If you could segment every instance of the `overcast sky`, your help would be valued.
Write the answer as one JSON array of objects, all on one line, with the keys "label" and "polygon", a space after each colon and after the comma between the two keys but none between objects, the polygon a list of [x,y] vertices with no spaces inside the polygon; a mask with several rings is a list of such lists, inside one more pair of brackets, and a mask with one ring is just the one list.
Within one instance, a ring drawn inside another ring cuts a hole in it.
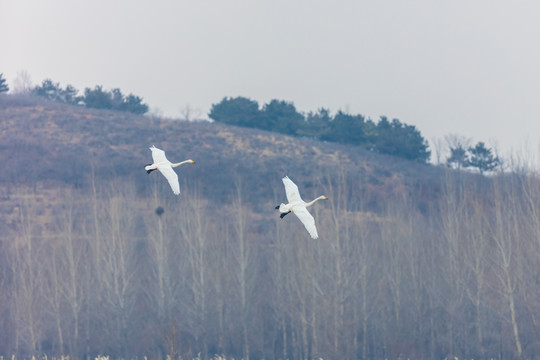
[{"label": "overcast sky", "polygon": [[36,85],[48,77],[64,86],[70,84],[80,90],[100,84],[106,89],[120,88],[124,94],[132,93],[142,97],[154,112],[177,118],[187,106],[205,116],[212,105],[226,96],[246,96],[263,104],[272,99],[292,101],[301,112],[315,111],[321,107],[364,115],[375,120],[381,115],[415,125],[430,142],[449,134],[458,134],[496,146],[503,152],[521,149],[523,144],[537,153],[540,141],[540,1],[476,0],[361,1],[285,0],[175,0],[99,0],[85,1],[63,0],[0,0],[0,70],[11,85],[21,71],[27,72]]}]

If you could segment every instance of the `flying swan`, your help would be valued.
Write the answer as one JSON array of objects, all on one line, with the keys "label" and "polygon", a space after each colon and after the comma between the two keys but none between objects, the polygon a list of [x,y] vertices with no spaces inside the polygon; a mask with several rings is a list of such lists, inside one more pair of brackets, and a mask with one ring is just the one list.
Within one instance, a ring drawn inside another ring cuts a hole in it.
[{"label": "flying swan", "polygon": [[186,163],[196,163],[190,159],[177,163],[171,163],[166,157],[164,151],[152,145],[152,147],[148,148],[152,151],[153,164],[149,164],[144,167],[148,174],[155,170],[159,170],[165,177],[168,181],[171,187],[174,194],[179,196],[180,192],[180,187],[177,173],[172,169]]},{"label": "flying swan", "polygon": [[307,209],[317,201],[323,199],[327,199],[327,196],[320,196],[312,201],[307,203],[301,199],[297,185],[286,176],[282,180],[284,184],[287,198],[289,204],[280,204],[274,208],[280,210],[280,218],[283,219],[286,215],[292,211],[301,221],[313,239],[317,239],[318,235],[314,219]]}]

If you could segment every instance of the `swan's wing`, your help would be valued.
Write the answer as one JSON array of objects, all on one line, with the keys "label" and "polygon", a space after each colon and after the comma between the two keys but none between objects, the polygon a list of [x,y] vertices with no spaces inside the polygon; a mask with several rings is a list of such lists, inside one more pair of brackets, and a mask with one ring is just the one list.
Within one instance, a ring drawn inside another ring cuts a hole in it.
[{"label": "swan's wing", "polygon": [[318,235],[317,230],[315,225],[315,221],[313,217],[309,212],[306,207],[298,207],[293,210],[295,214],[300,220],[304,225],[306,229],[309,233],[313,239],[317,239]]},{"label": "swan's wing", "polygon": [[149,148],[152,152],[152,154],[153,162],[157,164],[157,163],[166,162],[167,160],[166,156],[164,151],[154,146],[153,146]]},{"label": "swan's wing", "polygon": [[178,176],[175,171],[174,171],[170,165],[159,165],[158,169],[165,177],[168,181],[175,195],[179,195],[180,193],[180,187],[179,183]]},{"label": "swan's wing", "polygon": [[286,176],[286,177],[282,178],[283,183],[285,187],[286,195],[289,203],[297,202],[302,200],[300,196],[298,188],[296,184]]}]

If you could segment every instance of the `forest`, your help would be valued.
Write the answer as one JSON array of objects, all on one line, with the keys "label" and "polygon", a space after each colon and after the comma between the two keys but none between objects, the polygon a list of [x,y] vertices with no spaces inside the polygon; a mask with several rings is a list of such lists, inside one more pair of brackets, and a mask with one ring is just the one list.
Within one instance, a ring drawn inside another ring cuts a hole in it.
[{"label": "forest", "polygon": [[[517,164],[485,174],[397,159],[351,147],[226,125],[162,121],[101,110],[90,110],[22,99],[0,103],[1,130],[5,140],[0,148],[0,159],[13,165],[0,175],[0,215],[5,226],[0,240],[0,356],[20,358],[69,355],[73,359],[87,359],[106,354],[115,359],[156,358],[208,359],[217,354],[239,359],[393,359],[475,358],[534,359],[540,351],[540,276],[540,180],[537,173]],[[160,174],[147,175],[142,168],[150,155],[146,147],[152,139],[160,139],[176,158],[174,145],[198,164],[180,172],[182,194],[176,198]],[[280,218],[274,207],[286,199],[280,177],[287,174],[297,183],[305,200],[324,194],[329,199],[312,207],[320,238],[312,240],[296,217]],[[60,162],[77,168],[54,168]],[[101,163],[106,153],[111,163]],[[36,164],[29,173],[26,164]]]},{"label": "forest", "polygon": [[[540,183],[536,177],[522,174],[500,174],[488,180],[448,171],[441,182],[441,194],[432,203],[421,206],[407,192],[397,191],[387,196],[377,212],[368,210],[368,201],[357,184],[337,169],[317,179],[317,187],[331,198],[327,205],[313,208],[321,239],[311,240],[295,218],[280,219],[273,212],[259,213],[242,196],[242,181],[230,193],[230,203],[217,207],[197,191],[197,183],[189,185],[179,202],[155,183],[149,198],[138,198],[134,186],[118,181],[94,185],[89,193],[60,189],[57,196],[62,199],[52,228],[44,228],[37,222],[39,195],[25,193],[17,213],[17,242],[2,246],[0,352],[27,357],[33,354],[66,355],[81,359],[107,353],[115,358],[180,356],[187,359],[201,353],[202,359],[217,354],[247,359],[302,359],[463,358],[534,358],[539,349],[537,314],[540,310],[540,288],[537,269],[540,264]],[[268,210],[284,196],[278,192],[266,203]]]}]

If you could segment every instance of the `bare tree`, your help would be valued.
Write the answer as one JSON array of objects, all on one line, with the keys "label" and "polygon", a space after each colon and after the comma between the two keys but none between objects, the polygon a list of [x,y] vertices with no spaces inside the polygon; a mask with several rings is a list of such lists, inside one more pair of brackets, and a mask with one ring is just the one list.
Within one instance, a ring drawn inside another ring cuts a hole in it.
[{"label": "bare tree", "polygon": [[[540,265],[540,179],[536,176],[530,175],[525,178],[523,186],[523,211],[524,227],[527,231],[526,238],[529,240],[524,252],[528,255],[522,261],[524,275],[529,275],[529,278],[523,280],[528,284],[537,284],[536,277],[537,272],[536,270]],[[540,286],[522,286],[521,288],[524,304],[529,314],[534,333],[537,339],[540,339],[540,325],[538,315],[540,312],[540,303],[533,299],[540,299]]]},{"label": "bare tree", "polygon": [[[287,224],[275,215],[274,220],[275,234],[271,246],[273,257],[272,259],[271,276],[275,284],[275,295],[271,299],[271,303],[278,326],[280,337],[274,341],[279,344],[278,357],[283,358],[291,358],[290,350],[291,336],[290,331],[292,302],[291,277],[294,273],[288,267],[291,262],[289,259],[294,250],[291,248],[293,242],[291,237],[289,236],[290,232],[283,229]],[[281,196],[281,181],[275,183],[272,187],[274,190],[273,199],[275,204],[279,203],[276,189],[280,189],[279,193]]]},{"label": "bare tree", "polygon": [[494,212],[493,217],[494,221],[493,226],[493,240],[495,244],[494,269],[494,274],[497,281],[494,285],[497,292],[505,299],[508,312],[510,316],[509,322],[511,326],[516,353],[519,359],[523,357],[523,349],[517,314],[516,303],[516,296],[519,291],[518,287],[520,282],[520,270],[518,266],[520,259],[520,242],[515,240],[519,239],[519,232],[518,217],[516,205],[518,197],[515,193],[515,189],[514,184],[504,177],[504,175],[500,175],[496,179],[493,189]]},{"label": "bare tree", "polygon": [[117,183],[112,185],[111,193],[106,201],[106,207],[104,208],[105,218],[100,228],[104,229],[103,240],[100,248],[101,254],[96,254],[98,261],[98,277],[102,283],[101,295],[102,301],[106,304],[109,316],[108,321],[111,330],[115,330],[110,334],[117,345],[117,352],[126,355],[128,351],[128,332],[132,329],[128,328],[128,321],[133,313],[136,298],[136,290],[137,286],[135,254],[136,244],[135,227],[136,223],[135,216],[127,200],[130,196],[125,193],[132,189],[124,184],[120,187],[116,187]]},{"label": "bare tree", "polygon": [[[357,326],[359,314],[356,310],[358,305],[355,300],[360,290],[359,287],[366,278],[362,278],[367,270],[362,260],[366,260],[367,253],[364,253],[367,245],[367,228],[358,226],[363,221],[357,222],[362,217],[356,215],[363,210],[363,200],[354,195],[361,190],[347,182],[346,174],[344,168],[338,168],[327,174],[323,184],[325,193],[331,194],[327,206],[314,208],[314,211],[323,229],[330,229],[326,234],[326,241],[321,241],[317,244],[320,249],[320,262],[330,260],[333,265],[331,268],[324,268],[325,273],[318,273],[320,286],[326,289],[325,294],[331,295],[332,302],[331,309],[333,321],[332,337],[333,349],[333,356],[340,356],[344,358],[355,358],[358,351],[359,343],[356,331],[350,331]],[[367,317],[367,298],[363,298],[366,313],[361,314]],[[330,275],[332,281],[321,282]],[[362,284],[367,288],[367,283]]]},{"label": "bare tree", "polygon": [[66,355],[64,341],[64,329],[62,315],[62,309],[63,301],[61,291],[61,286],[62,280],[58,272],[58,268],[57,264],[58,258],[56,255],[56,248],[54,247],[51,251],[52,255],[50,261],[46,269],[47,273],[46,277],[48,281],[46,289],[46,300],[50,303],[51,311],[56,323],[56,329],[58,337],[58,345],[60,356]]},{"label": "bare tree", "polygon": [[[176,339],[174,332],[178,330],[176,320],[173,314],[178,303],[181,284],[178,276],[180,257],[180,250],[173,234],[175,230],[168,225],[174,225],[177,219],[170,211],[165,198],[161,197],[154,180],[151,206],[145,218],[148,236],[147,240],[149,249],[150,268],[147,281],[148,285],[142,288],[149,300],[154,317],[153,322],[159,337],[165,340],[169,357],[175,357]],[[167,207],[166,211],[163,206]]]},{"label": "bare tree", "polygon": [[13,93],[18,94],[25,94],[29,93],[32,89],[33,85],[30,74],[25,70],[19,70],[16,77],[13,82]]},{"label": "bare tree", "polygon": [[463,285],[466,294],[474,306],[475,318],[475,338],[474,343],[477,356],[484,357],[484,323],[482,317],[483,309],[485,305],[486,279],[487,266],[486,259],[489,237],[489,222],[487,218],[488,207],[483,200],[478,198],[477,194],[470,186],[466,193],[465,198],[467,209],[465,216],[463,218],[463,225],[466,235],[461,253],[466,272]]},{"label": "bare tree", "polygon": [[[62,295],[71,311],[72,329],[72,336],[71,353],[74,354],[80,350],[80,337],[79,333],[81,313],[83,309],[84,301],[87,296],[84,277],[88,272],[86,257],[87,251],[86,242],[81,233],[77,233],[75,228],[76,224],[74,204],[68,200],[59,225],[59,234],[61,234],[61,245],[57,250],[54,257],[60,267],[61,275],[64,282],[60,287]],[[69,193],[65,195],[66,199],[73,199],[73,194]]]},{"label": "bare tree", "polygon": [[208,309],[208,294],[210,290],[211,273],[212,269],[210,258],[210,252],[216,250],[212,247],[215,243],[209,237],[208,231],[209,223],[205,209],[205,203],[200,196],[197,188],[192,188],[190,193],[186,197],[186,201],[179,219],[179,232],[180,238],[185,247],[185,262],[187,266],[184,270],[189,277],[188,286],[192,296],[192,300],[190,308],[193,321],[191,328],[194,330],[196,343],[200,345],[203,357],[207,357],[208,347],[208,340],[205,336],[208,332],[206,328],[209,322],[207,321]]},{"label": "bare tree", "polygon": [[256,249],[252,244],[248,235],[248,224],[249,220],[247,206],[243,201],[241,177],[237,177],[235,183],[235,190],[231,204],[230,213],[233,213],[231,238],[227,241],[230,247],[228,254],[231,256],[231,274],[234,282],[232,284],[237,291],[238,310],[238,314],[241,330],[242,355],[244,359],[249,360],[250,354],[250,342],[251,320],[250,316],[252,303],[250,301],[253,295],[255,274],[257,273],[255,267]]},{"label": "bare tree", "polygon": [[201,115],[201,110],[196,108],[193,108],[189,103],[185,103],[187,104],[182,108],[180,112],[181,114],[181,119],[185,121],[191,121],[199,119]]},{"label": "bare tree", "polygon": [[43,255],[43,242],[39,240],[40,231],[37,224],[37,209],[28,196],[19,204],[19,236],[13,244],[11,260],[11,272],[13,276],[12,303],[15,328],[14,334],[15,338],[15,348],[18,353],[23,354],[25,349],[31,355],[39,354],[41,341],[43,336],[43,315],[41,310],[45,308],[41,302],[43,298],[43,263],[39,260]]},{"label": "bare tree", "polygon": [[431,140],[434,158],[434,164],[439,165],[443,164],[442,157],[447,154],[447,149],[445,149],[445,145],[443,139],[439,138],[435,138]]},{"label": "bare tree", "polygon": [[463,136],[455,134],[450,134],[445,136],[445,141],[447,145],[449,155],[446,160],[447,166],[454,167],[459,170],[463,168],[468,166],[468,155],[467,150],[470,146],[472,140]]},{"label": "bare tree", "polygon": [[413,335],[417,328],[411,326],[411,313],[415,308],[414,301],[419,290],[419,280],[418,273],[419,259],[417,253],[419,248],[414,230],[416,225],[414,217],[415,212],[410,199],[405,193],[398,192],[386,201],[383,220],[379,222],[380,236],[380,250],[384,263],[381,267],[382,275],[386,285],[383,289],[388,295],[388,302],[386,310],[387,314],[386,323],[382,324],[385,328],[390,346],[390,356],[398,356],[402,353],[408,353],[414,350],[414,339]]},{"label": "bare tree", "polygon": [[447,339],[447,356],[456,356],[455,347],[456,343],[455,338],[459,331],[457,325],[460,312],[460,308],[465,295],[465,290],[463,284],[465,280],[464,269],[462,262],[462,247],[464,242],[465,236],[464,222],[467,216],[467,195],[466,188],[463,177],[460,173],[446,172],[446,177],[444,181],[443,194],[440,201],[441,227],[442,239],[440,253],[445,256],[441,257],[443,270],[442,275],[445,281],[446,288],[446,292],[444,296],[440,297],[444,307],[447,311],[448,326]]}]

